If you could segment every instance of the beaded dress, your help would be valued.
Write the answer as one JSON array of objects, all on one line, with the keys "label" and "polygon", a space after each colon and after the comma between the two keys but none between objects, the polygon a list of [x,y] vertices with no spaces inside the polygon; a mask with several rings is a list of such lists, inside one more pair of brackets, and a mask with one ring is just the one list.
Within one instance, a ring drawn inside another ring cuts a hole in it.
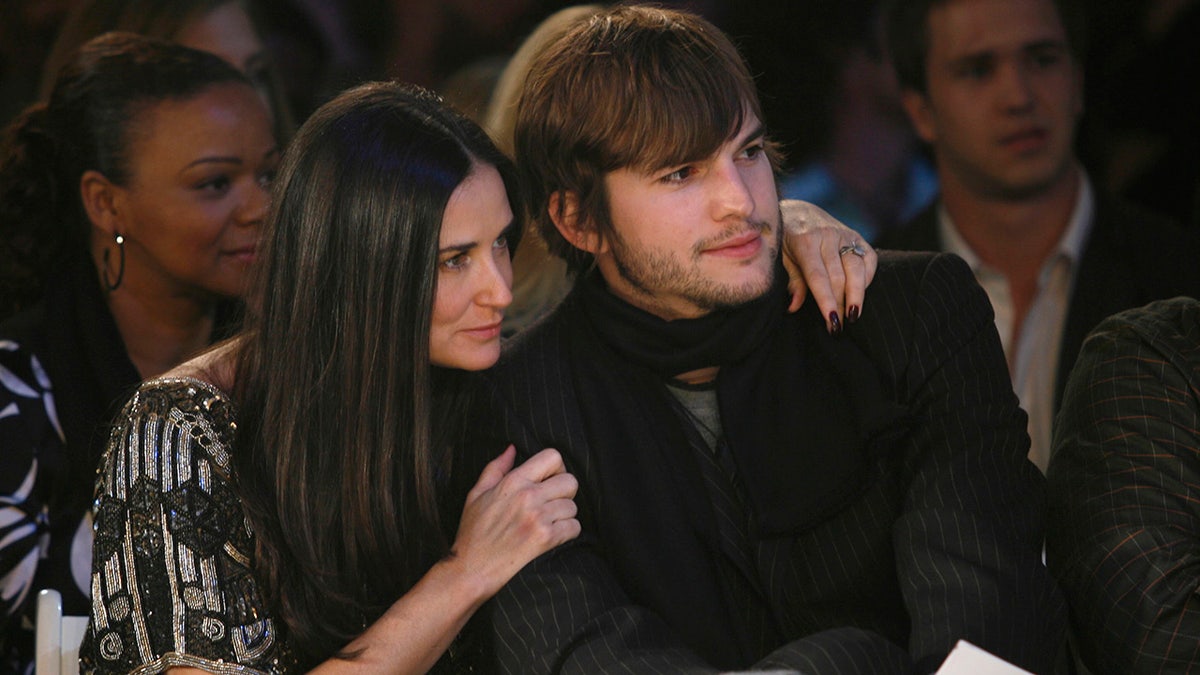
[{"label": "beaded dress", "polygon": [[252,574],[254,538],[232,483],[230,452],[236,429],[236,409],[230,397],[206,382],[187,378],[153,380],[143,384],[126,406],[113,433],[100,472],[94,509],[96,528],[91,581],[93,610],[81,652],[81,672],[161,672],[172,666],[189,666],[220,673],[278,673],[295,671],[295,661],[265,603]]},{"label": "beaded dress", "polygon": [[[237,409],[232,397],[209,383],[191,378],[159,378],[143,383],[118,417],[99,472],[94,508],[95,530],[91,580],[92,612],[80,654],[82,673],[157,673],[181,665],[216,673],[291,673],[301,670],[299,659],[288,643],[283,624],[272,616],[253,574],[255,539],[235,486],[231,455],[236,434]],[[432,673],[484,673],[493,671],[491,641],[482,621],[472,620],[433,668]],[[453,503],[462,504],[459,493],[451,491]]]}]

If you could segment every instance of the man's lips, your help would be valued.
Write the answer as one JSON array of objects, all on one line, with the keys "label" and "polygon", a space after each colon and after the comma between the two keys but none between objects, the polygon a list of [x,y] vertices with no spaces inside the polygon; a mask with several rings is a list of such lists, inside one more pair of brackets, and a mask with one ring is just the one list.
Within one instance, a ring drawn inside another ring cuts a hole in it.
[{"label": "man's lips", "polygon": [[1024,151],[1038,149],[1045,145],[1049,135],[1045,129],[1040,127],[1033,127],[1003,136],[1000,141],[1003,146],[1014,149],[1018,151]]},{"label": "man's lips", "polygon": [[756,231],[750,231],[723,241],[716,245],[705,248],[702,253],[716,256],[741,258],[750,256],[758,252],[762,245],[762,235]]}]

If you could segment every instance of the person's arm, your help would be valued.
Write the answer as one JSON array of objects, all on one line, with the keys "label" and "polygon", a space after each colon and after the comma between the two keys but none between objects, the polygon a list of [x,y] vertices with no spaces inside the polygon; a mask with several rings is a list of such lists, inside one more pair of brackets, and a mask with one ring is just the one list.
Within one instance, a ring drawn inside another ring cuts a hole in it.
[{"label": "person's arm", "polygon": [[579,675],[610,672],[711,674],[719,672],[681,644],[668,625],[653,612],[630,601],[597,548],[598,544],[586,535],[530,563],[497,594],[492,614],[498,663],[502,672],[525,675],[544,673],[575,673]]},{"label": "person's arm", "polygon": [[871,319],[892,322],[876,328],[876,334],[901,333],[901,346],[886,338],[888,366],[898,378],[897,394],[907,407],[911,429],[903,464],[896,467],[906,485],[901,514],[893,529],[898,580],[911,620],[909,650],[920,672],[934,672],[958,639],[966,639],[1032,672],[1050,671],[1065,634],[1065,606],[1041,559],[1045,509],[1044,480],[1027,456],[1026,415],[1018,408],[988,301],[966,265],[954,255],[938,255],[920,270],[916,293],[911,300],[875,296]]},{"label": "person's arm", "polygon": [[497,656],[502,672],[516,674],[677,673],[700,675],[769,672],[774,674],[867,672],[885,674],[910,673],[911,661],[905,652],[874,632],[848,626],[799,637],[776,649],[745,671],[728,671],[713,667],[681,643],[670,627],[652,611],[633,602],[620,587],[609,564],[586,535],[530,563],[497,596],[492,618],[497,637]]},{"label": "person's arm", "polygon": [[346,652],[361,652],[353,659],[330,659],[312,671],[318,673],[423,673],[432,668],[470,617],[531,559],[579,535],[580,529],[573,498],[577,484],[573,476],[565,472],[561,458],[555,450],[544,450],[514,469],[515,449],[511,447],[486,467],[468,497],[451,555],[433,566],[415,586],[399,599],[360,636],[345,647]]},{"label": "person's arm", "polygon": [[[277,652],[276,625],[267,615],[248,566],[252,545],[229,478],[228,449],[234,433],[229,408],[216,395],[200,387],[168,386],[145,384],[118,414],[98,472],[91,582],[92,610],[80,652],[81,673],[161,672],[175,666],[216,667],[222,662],[263,672]],[[252,634],[258,637],[236,653],[233,642],[235,633],[240,639]],[[234,586],[233,579],[247,580]]]},{"label": "person's arm", "polygon": [[1200,324],[1193,313],[1191,327],[1140,324],[1127,318],[1111,319],[1086,342],[1067,385],[1048,474],[1051,511],[1047,543],[1048,563],[1072,605],[1073,645],[1088,667],[1096,674],[1183,672],[1197,664],[1197,637],[1200,633],[1200,362]]},{"label": "person's arm", "polygon": [[[97,548],[93,563],[93,587],[103,589],[93,601],[93,612],[82,652],[84,672],[125,672],[137,668],[227,672],[231,664],[266,671],[279,646],[261,645],[250,648],[234,646],[226,629],[213,633],[213,624],[273,639],[278,630],[253,584],[246,541],[237,542],[240,512],[229,508],[235,499],[228,481],[212,469],[215,457],[228,452],[220,418],[192,426],[196,411],[165,407],[140,393],[148,402],[127,407],[104,463],[97,520]],[[357,655],[347,659],[331,658],[317,667],[314,672],[424,673],[434,665],[476,609],[528,560],[579,534],[572,497],[577,486],[555,450],[545,450],[514,469],[515,450],[510,448],[486,466],[468,497],[452,552],[343,650]],[[188,595],[191,569],[209,570],[204,597]],[[239,618],[221,612],[254,616],[255,626],[238,626]],[[137,587],[139,600],[131,610],[126,588]],[[207,476],[203,482],[192,486],[185,476]],[[240,567],[237,581],[227,572]],[[179,493],[186,483],[190,494]]]},{"label": "person's arm", "polygon": [[789,288],[793,297],[789,311],[798,311],[807,293],[811,292],[831,333],[840,331],[845,322],[853,323],[862,313],[866,287],[872,282],[878,261],[876,252],[861,236],[815,205],[800,200],[781,200],[780,205],[783,227],[783,261],[789,275]]}]

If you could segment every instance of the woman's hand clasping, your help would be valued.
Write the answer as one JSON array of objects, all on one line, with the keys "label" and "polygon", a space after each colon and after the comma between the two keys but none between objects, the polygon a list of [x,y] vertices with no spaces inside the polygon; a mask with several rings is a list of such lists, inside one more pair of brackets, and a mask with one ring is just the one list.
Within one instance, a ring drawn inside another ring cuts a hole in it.
[{"label": "woman's hand clasping", "polygon": [[561,455],[554,449],[544,449],[514,469],[516,450],[511,444],[504,452],[486,466],[467,497],[453,552],[486,586],[490,594],[494,594],[526,564],[541,554],[579,535],[581,527],[576,517],[577,508],[573,500],[578,486],[576,478],[566,471]]}]

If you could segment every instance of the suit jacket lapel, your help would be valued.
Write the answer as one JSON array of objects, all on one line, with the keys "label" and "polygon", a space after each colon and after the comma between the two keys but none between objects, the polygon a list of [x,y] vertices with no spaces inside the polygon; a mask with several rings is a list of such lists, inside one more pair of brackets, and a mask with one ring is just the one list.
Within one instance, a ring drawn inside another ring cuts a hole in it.
[{"label": "suit jacket lapel", "polygon": [[[1129,266],[1117,234],[1110,210],[1097,210],[1097,217],[1080,261],[1071,296],[1061,344],[1055,384],[1054,410],[1058,410],[1066,381],[1086,336],[1103,319],[1120,310],[1139,304],[1141,283]],[[1109,213],[1107,220],[1102,214]]]}]

